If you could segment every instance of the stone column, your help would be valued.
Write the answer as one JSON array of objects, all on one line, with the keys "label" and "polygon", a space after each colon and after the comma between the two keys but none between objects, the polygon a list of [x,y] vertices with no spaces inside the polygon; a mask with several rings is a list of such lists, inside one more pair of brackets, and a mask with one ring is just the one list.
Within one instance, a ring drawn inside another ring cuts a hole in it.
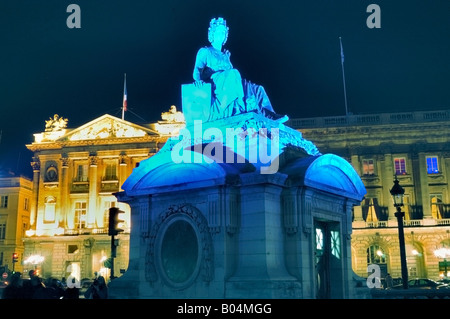
[{"label": "stone column", "polygon": [[30,217],[30,227],[32,230],[36,230],[36,226],[38,207],[39,190],[40,168],[40,162],[38,157],[33,157],[33,162],[32,160],[31,164],[33,171],[33,196],[31,201],[31,205],[30,210],[31,208]]},{"label": "stone column", "polygon": [[430,198],[428,183],[428,177],[426,159],[426,154],[422,152],[419,152],[419,170],[420,182],[421,198],[423,210],[423,225],[434,225],[435,223],[434,219],[433,219],[431,211]]},{"label": "stone column", "polygon": [[95,225],[97,205],[97,194],[98,196],[97,187],[98,180],[97,173],[97,162],[98,158],[97,158],[96,154],[90,154],[89,179],[89,199],[87,217],[87,228],[92,228],[96,227]]},{"label": "stone column", "polygon": [[70,208],[68,199],[70,191],[69,188],[69,178],[68,173],[69,161],[68,157],[65,156],[61,158],[61,178],[60,185],[61,183],[60,192],[61,203],[60,207],[58,219],[59,224],[58,226],[65,229],[66,226],[67,212]]},{"label": "stone column", "polygon": [[382,183],[383,203],[384,206],[388,207],[389,214],[388,219],[388,226],[397,227],[397,220],[394,214],[396,211],[393,205],[392,196],[390,193],[390,191],[394,183],[395,170],[393,160],[392,154],[389,148],[384,155],[384,158],[382,166],[382,174],[381,179]]},{"label": "stone column", "polygon": [[127,166],[128,158],[126,155],[122,154],[119,157],[119,189],[122,190],[122,188],[121,187],[127,178]]},{"label": "stone column", "polygon": [[281,188],[274,185],[260,183],[252,185],[245,185],[241,190],[241,216],[240,239],[241,259],[239,263],[239,276],[248,279],[256,279],[260,280],[284,277],[287,275],[284,264],[283,233],[283,228],[281,222],[280,196]]},{"label": "stone column", "polygon": [[[362,209],[361,205],[359,205],[354,207],[353,212],[354,218],[353,223],[354,221],[354,227],[361,228],[361,227],[365,227],[365,221],[363,220],[362,213]],[[360,160],[359,159],[359,155],[357,154],[352,154],[351,157],[351,164],[355,171],[357,172],[358,176],[362,176]]]},{"label": "stone column", "polygon": [[351,222],[352,208],[359,208],[362,206],[352,206],[356,203],[350,200],[346,200],[344,205],[344,209],[346,213],[347,219],[343,218],[342,221],[342,252],[343,266],[344,298],[346,299],[350,298],[354,298],[355,291],[354,290],[355,283],[353,281],[352,255],[351,248],[352,220]]},{"label": "stone column", "polygon": [[351,157],[351,164],[355,171],[357,172],[358,176],[361,176],[361,167],[359,159],[359,155],[357,154],[352,154]]},{"label": "stone column", "polygon": [[[301,292],[300,287],[296,286],[296,279],[288,273],[285,262],[284,229],[282,222],[281,199],[282,184],[286,176],[281,174],[265,175],[256,173],[241,175],[242,182],[241,193],[241,221],[239,231],[239,257],[236,273],[227,281],[227,298],[277,298],[298,297]],[[274,294],[274,286],[279,287]]]},{"label": "stone column", "polygon": [[84,249],[83,260],[81,264],[81,278],[85,277],[92,278],[94,274],[93,272],[92,263],[92,258],[93,248],[95,244],[95,239],[92,237],[89,238],[85,239],[84,238],[83,243]]},{"label": "stone column", "polygon": [[[443,152],[441,161],[440,166],[441,166],[442,174],[445,176],[450,176],[447,174],[450,174],[450,153],[448,152]],[[444,189],[444,190],[447,194],[450,193],[450,185],[448,182],[447,184]],[[447,202],[445,203],[449,203],[450,201],[447,197]]]}]

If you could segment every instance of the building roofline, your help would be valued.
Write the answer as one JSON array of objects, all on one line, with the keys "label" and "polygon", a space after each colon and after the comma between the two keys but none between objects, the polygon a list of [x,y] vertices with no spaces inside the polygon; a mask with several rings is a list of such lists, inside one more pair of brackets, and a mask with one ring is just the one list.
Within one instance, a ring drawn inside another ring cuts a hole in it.
[{"label": "building roofline", "polygon": [[365,126],[381,125],[404,124],[431,122],[446,122],[450,121],[450,110],[437,110],[433,111],[404,112],[398,113],[384,113],[362,114],[357,115],[353,114],[341,116],[318,117],[306,118],[295,118],[290,120],[285,124],[295,129],[301,129],[325,127]]}]

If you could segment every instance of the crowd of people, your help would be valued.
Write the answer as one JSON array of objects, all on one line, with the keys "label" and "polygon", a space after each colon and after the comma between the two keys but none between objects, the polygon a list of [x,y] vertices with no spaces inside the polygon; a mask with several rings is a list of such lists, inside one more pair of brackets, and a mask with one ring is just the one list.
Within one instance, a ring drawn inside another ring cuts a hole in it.
[{"label": "crowd of people", "polygon": [[[29,279],[23,279],[21,272],[16,272],[11,275],[8,285],[3,290],[2,299],[80,299],[80,290],[75,283],[75,279],[69,284],[52,277],[45,280],[38,276],[34,270],[29,270]],[[83,295],[84,299],[108,299],[108,289],[106,281],[103,276],[96,276],[93,282]]]}]

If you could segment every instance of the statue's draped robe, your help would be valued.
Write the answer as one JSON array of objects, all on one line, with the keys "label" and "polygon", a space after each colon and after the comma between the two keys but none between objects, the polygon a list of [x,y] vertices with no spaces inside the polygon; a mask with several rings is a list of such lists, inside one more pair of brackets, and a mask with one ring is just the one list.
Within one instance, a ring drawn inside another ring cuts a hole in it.
[{"label": "statue's draped robe", "polygon": [[234,68],[230,60],[230,52],[227,50],[219,51],[211,46],[201,48],[197,53],[193,76],[195,81],[201,80],[213,84],[213,101],[209,120],[213,120],[231,116],[239,113],[251,111],[262,112],[262,108],[274,112],[273,108],[267,95],[263,87],[242,78],[238,70]]}]

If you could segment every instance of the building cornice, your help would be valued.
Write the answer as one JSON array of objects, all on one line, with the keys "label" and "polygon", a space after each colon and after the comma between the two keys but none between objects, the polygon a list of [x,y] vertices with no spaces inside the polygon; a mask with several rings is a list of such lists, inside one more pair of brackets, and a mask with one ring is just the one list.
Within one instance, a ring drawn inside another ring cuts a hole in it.
[{"label": "building cornice", "polygon": [[26,146],[29,150],[34,152],[44,150],[59,150],[63,148],[77,147],[90,146],[97,146],[120,145],[128,145],[132,143],[163,143],[167,140],[169,136],[144,136],[142,137],[119,138],[105,139],[79,140],[73,141],[62,141],[48,142],[27,144]]}]

